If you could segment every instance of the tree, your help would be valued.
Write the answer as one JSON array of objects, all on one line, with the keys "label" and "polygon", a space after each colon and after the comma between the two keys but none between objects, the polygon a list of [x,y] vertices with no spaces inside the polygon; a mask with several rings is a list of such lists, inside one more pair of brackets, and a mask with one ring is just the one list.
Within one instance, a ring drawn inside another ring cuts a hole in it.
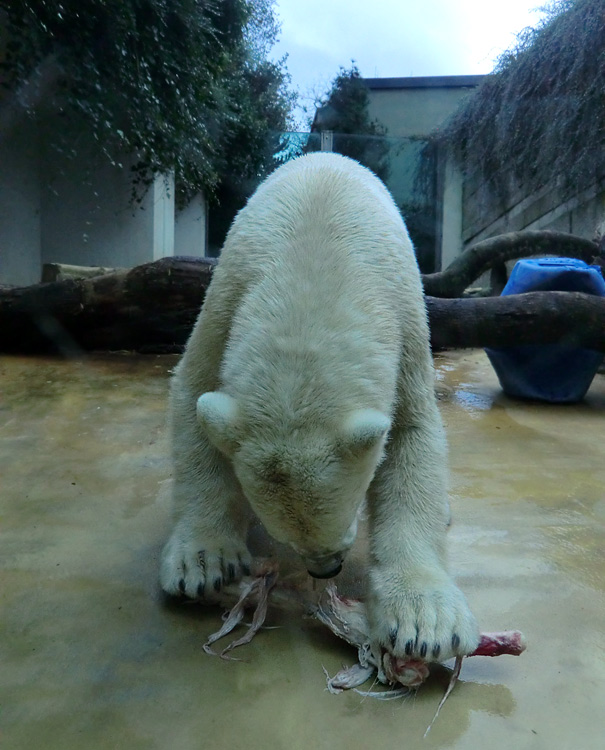
[{"label": "tree", "polygon": [[234,93],[234,109],[237,113],[237,119],[223,133],[221,139],[221,179],[216,189],[213,209],[210,217],[208,242],[210,253],[216,255],[221,247],[232,220],[261,181],[279,165],[274,155],[280,150],[280,135],[292,127],[290,113],[294,105],[295,95],[290,93],[286,88],[287,79],[280,64],[266,60],[258,64],[234,68],[231,89]]},{"label": "tree", "polygon": [[258,184],[279,164],[274,155],[280,150],[280,135],[293,127],[292,112],[296,103],[296,96],[289,88],[290,79],[286,69],[286,58],[274,62],[268,59],[268,53],[276,40],[279,29],[273,10],[274,0],[257,0],[250,4],[252,12],[245,30],[243,42],[233,54],[225,84],[231,95],[232,111],[237,115],[221,135],[221,180],[217,187],[213,209],[210,217],[208,242],[210,254],[218,254],[230,225],[237,211],[241,209]]},{"label": "tree", "polygon": [[73,133],[86,127],[109,159],[116,163],[125,152],[137,156],[132,168],[135,195],[139,197],[155,174],[174,171],[179,202],[184,203],[191,194],[203,190],[209,198],[215,196],[227,170],[246,176],[260,170],[266,160],[267,136],[275,126],[285,124],[293,104],[283,60],[272,64],[265,58],[278,33],[271,0],[0,0],[0,9],[6,17],[7,50],[0,71],[5,86],[13,90],[36,74],[38,68],[51,59],[59,71],[50,109],[63,117],[67,126],[53,146],[75,157]]},{"label": "tree", "polygon": [[385,182],[388,177],[389,171],[389,147],[385,139],[387,132],[386,128],[376,120],[371,120],[369,114],[369,94],[357,66],[353,63],[349,69],[341,68],[338,74],[333,81],[330,91],[321,99],[311,131],[328,130],[334,133],[334,150],[344,155],[355,159],[370,169]]}]

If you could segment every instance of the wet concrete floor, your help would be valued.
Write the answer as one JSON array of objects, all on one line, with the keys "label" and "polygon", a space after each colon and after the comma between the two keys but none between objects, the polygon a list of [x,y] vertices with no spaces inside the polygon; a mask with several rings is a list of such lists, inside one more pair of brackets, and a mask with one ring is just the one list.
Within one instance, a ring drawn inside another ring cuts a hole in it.
[{"label": "wet concrete floor", "polygon": [[[294,609],[271,612],[269,622],[282,627],[261,632],[240,654],[247,661],[225,662],[202,652],[205,637],[220,626],[220,609],[164,605],[157,586],[158,555],[168,529],[170,472],[164,423],[167,385],[175,357],[102,355],[70,362],[47,358],[0,357],[0,748],[94,749],[305,748],[556,748],[605,748],[605,377],[598,374],[583,405],[561,407],[515,402],[503,396],[483,352],[454,352],[437,358],[439,397],[451,445],[453,525],[450,534],[452,567],[484,630],[520,628],[530,644],[523,656],[466,659],[461,679],[428,736],[422,739],[447,682],[447,671],[439,669],[415,696],[388,704],[349,693],[334,696],[326,693],[323,666],[332,674],[355,658],[351,648]],[[357,555],[347,573],[353,581]]]}]

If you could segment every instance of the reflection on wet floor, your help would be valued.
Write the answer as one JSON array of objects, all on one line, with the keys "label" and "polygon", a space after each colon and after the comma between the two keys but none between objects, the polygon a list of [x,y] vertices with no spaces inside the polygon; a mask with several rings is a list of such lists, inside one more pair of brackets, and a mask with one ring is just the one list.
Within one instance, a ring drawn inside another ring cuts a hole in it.
[{"label": "reflection on wet floor", "polygon": [[[220,626],[220,610],[163,604],[157,588],[158,553],[167,530],[170,477],[164,421],[167,383],[175,357],[92,356],[80,362],[14,357],[0,358],[0,747],[15,748],[348,748],[562,748],[601,749],[605,732],[605,473],[604,448],[605,378],[598,374],[584,403],[570,407],[516,402],[504,396],[483,352],[454,352],[437,356],[438,394],[450,441],[454,522],[450,532],[452,567],[484,630],[523,629],[530,645],[523,657],[475,658],[464,662],[462,678],[427,738],[422,740],[449,675],[440,667],[416,696],[396,703],[382,703],[351,694],[327,694],[322,667],[333,673],[354,659],[354,652],[294,607],[272,610],[267,623],[281,627],[261,632],[239,655],[247,661],[226,663],[202,653],[204,638]],[[359,590],[363,560],[363,538],[338,583],[341,590]],[[312,585],[287,553],[282,563],[283,577],[312,594]],[[268,543],[261,535],[254,543],[261,549]]]}]

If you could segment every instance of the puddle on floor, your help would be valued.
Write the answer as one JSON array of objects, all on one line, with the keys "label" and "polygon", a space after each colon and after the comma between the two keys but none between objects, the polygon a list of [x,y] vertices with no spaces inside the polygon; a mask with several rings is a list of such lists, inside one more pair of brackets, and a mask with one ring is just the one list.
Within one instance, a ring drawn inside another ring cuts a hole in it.
[{"label": "puddle on floor", "polygon": [[[520,628],[530,645],[523,657],[477,658],[465,661],[461,680],[426,739],[422,739],[448,679],[443,669],[413,697],[385,704],[353,694],[327,694],[322,666],[332,673],[355,658],[351,649],[295,610],[274,611],[268,620],[280,628],[264,631],[238,654],[246,661],[227,663],[203,654],[202,643],[220,624],[220,611],[164,605],[157,589],[158,554],[168,527],[170,476],[164,423],[167,383],[175,357],[98,355],[74,363],[42,358],[0,357],[0,747],[54,749],[279,748],[491,748],[602,748],[605,729],[605,469],[604,452],[605,378],[598,374],[583,405],[561,407],[515,402],[504,397],[483,352],[454,352],[437,357],[439,397],[451,445],[453,525],[450,534],[452,567],[484,630]],[[343,573],[343,588],[359,581],[360,551]]]}]

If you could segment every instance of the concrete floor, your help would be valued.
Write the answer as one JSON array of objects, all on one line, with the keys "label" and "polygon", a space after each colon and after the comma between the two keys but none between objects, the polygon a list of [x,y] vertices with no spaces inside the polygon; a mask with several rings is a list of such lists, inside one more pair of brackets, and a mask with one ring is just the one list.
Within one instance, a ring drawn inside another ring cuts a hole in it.
[{"label": "concrete floor", "polygon": [[163,605],[156,583],[159,551],[168,527],[169,466],[164,425],[167,382],[175,357],[93,356],[78,362],[36,358],[3,357],[0,367],[0,748],[72,749],[306,748],[515,748],[600,749],[605,746],[605,470],[604,458],[605,377],[598,375],[584,404],[562,407],[517,403],[504,398],[482,352],[459,352],[438,357],[439,394],[451,444],[453,524],[451,531],[452,566],[484,630],[518,628],[524,631],[530,646],[523,656],[465,660],[460,681],[427,738],[422,740],[448,678],[442,669],[412,698],[386,704],[351,693],[332,696],[326,692],[322,665],[332,674],[354,658],[351,649],[295,610],[273,612],[268,619],[282,628],[263,631],[240,654],[248,661],[227,663],[203,654],[202,643],[220,625],[219,609]]}]

